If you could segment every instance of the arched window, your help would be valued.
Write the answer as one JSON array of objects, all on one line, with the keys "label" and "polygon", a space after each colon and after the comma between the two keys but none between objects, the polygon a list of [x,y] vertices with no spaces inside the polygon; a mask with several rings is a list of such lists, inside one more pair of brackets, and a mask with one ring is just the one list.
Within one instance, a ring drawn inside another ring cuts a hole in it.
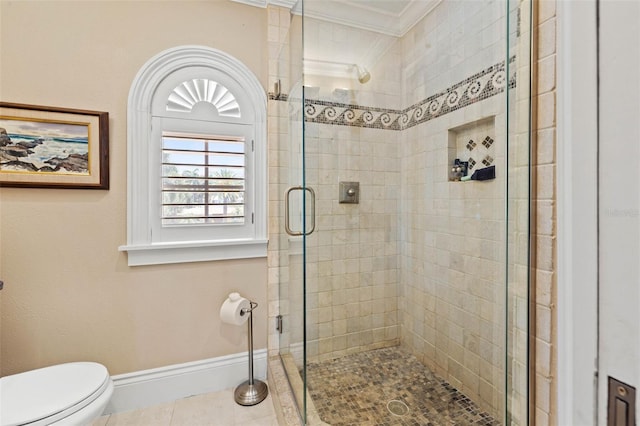
[{"label": "arched window", "polygon": [[119,248],[128,252],[129,265],[138,265],[258,257],[266,256],[266,94],[258,80],[245,65],[223,52],[203,46],[183,46],[164,51],[147,62],[138,73],[131,87],[128,104],[128,217],[127,245]]}]

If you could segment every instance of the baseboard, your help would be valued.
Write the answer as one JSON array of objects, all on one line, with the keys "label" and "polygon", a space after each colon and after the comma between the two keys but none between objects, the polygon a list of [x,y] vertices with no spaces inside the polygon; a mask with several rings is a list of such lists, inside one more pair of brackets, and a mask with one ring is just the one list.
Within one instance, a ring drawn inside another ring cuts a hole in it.
[{"label": "baseboard", "polygon": [[[109,414],[137,409],[195,395],[232,388],[248,379],[248,352],[214,358],[113,376],[114,386],[114,393],[103,414]],[[254,350],[254,379],[266,380],[267,364],[267,349]]]}]

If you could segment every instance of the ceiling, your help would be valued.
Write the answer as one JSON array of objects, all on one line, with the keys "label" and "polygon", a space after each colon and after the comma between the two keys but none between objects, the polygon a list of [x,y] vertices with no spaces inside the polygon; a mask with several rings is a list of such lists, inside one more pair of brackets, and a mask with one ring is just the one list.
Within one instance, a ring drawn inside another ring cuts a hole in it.
[{"label": "ceiling", "polygon": [[[433,9],[442,0],[304,0],[304,12],[305,16],[368,30],[397,37],[402,36]],[[232,0],[238,2],[260,7],[265,7],[269,4],[287,7],[299,14],[302,8],[300,0]]]},{"label": "ceiling", "polygon": [[304,12],[306,16],[377,32],[388,35],[399,37],[403,35],[434,8],[440,0],[304,0]]}]

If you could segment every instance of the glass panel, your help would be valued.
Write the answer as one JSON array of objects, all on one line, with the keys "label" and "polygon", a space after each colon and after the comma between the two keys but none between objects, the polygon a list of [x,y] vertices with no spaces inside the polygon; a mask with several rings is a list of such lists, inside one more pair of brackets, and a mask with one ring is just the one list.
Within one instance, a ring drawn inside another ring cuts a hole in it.
[{"label": "glass panel", "polygon": [[510,80],[508,95],[508,164],[507,261],[507,326],[506,423],[511,424],[528,424],[530,417],[529,409],[530,367],[529,330],[530,284],[529,269],[530,219],[530,154],[531,66],[530,62],[531,42],[531,12],[532,4],[530,0],[508,0],[509,14],[507,31],[508,47],[508,65]]},{"label": "glass panel", "polygon": [[[304,231],[303,210],[306,192],[299,190],[288,191],[291,187],[304,188],[303,169],[303,142],[302,19],[301,15],[289,14],[289,9],[269,6],[270,26],[277,27],[279,34],[286,34],[278,43],[271,43],[270,48],[278,54],[275,64],[274,86],[269,97],[271,128],[269,147],[269,155],[272,160],[270,184],[270,216],[279,225],[270,230],[269,261],[271,276],[277,277],[279,313],[282,317],[282,330],[279,336],[279,355],[292,388],[302,418],[306,420],[304,404],[306,389],[303,384],[305,322],[304,277],[305,271],[303,237],[288,235],[285,231],[285,215],[289,215],[290,227],[297,232]],[[300,11],[300,3],[292,8]],[[285,200],[287,192],[290,197]],[[284,207],[289,206],[288,213]]]}]

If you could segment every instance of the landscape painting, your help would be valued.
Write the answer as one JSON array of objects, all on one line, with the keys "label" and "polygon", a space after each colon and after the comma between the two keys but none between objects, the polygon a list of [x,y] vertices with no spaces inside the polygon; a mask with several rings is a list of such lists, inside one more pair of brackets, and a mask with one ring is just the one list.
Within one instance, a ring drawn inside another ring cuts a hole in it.
[{"label": "landscape painting", "polygon": [[108,188],[108,113],[4,103],[0,103],[0,186],[60,187],[65,188]]},{"label": "landscape painting", "polygon": [[88,174],[88,125],[84,124],[62,123],[39,121],[28,121],[19,119],[0,117],[0,170],[5,171],[55,173],[71,173]]}]

